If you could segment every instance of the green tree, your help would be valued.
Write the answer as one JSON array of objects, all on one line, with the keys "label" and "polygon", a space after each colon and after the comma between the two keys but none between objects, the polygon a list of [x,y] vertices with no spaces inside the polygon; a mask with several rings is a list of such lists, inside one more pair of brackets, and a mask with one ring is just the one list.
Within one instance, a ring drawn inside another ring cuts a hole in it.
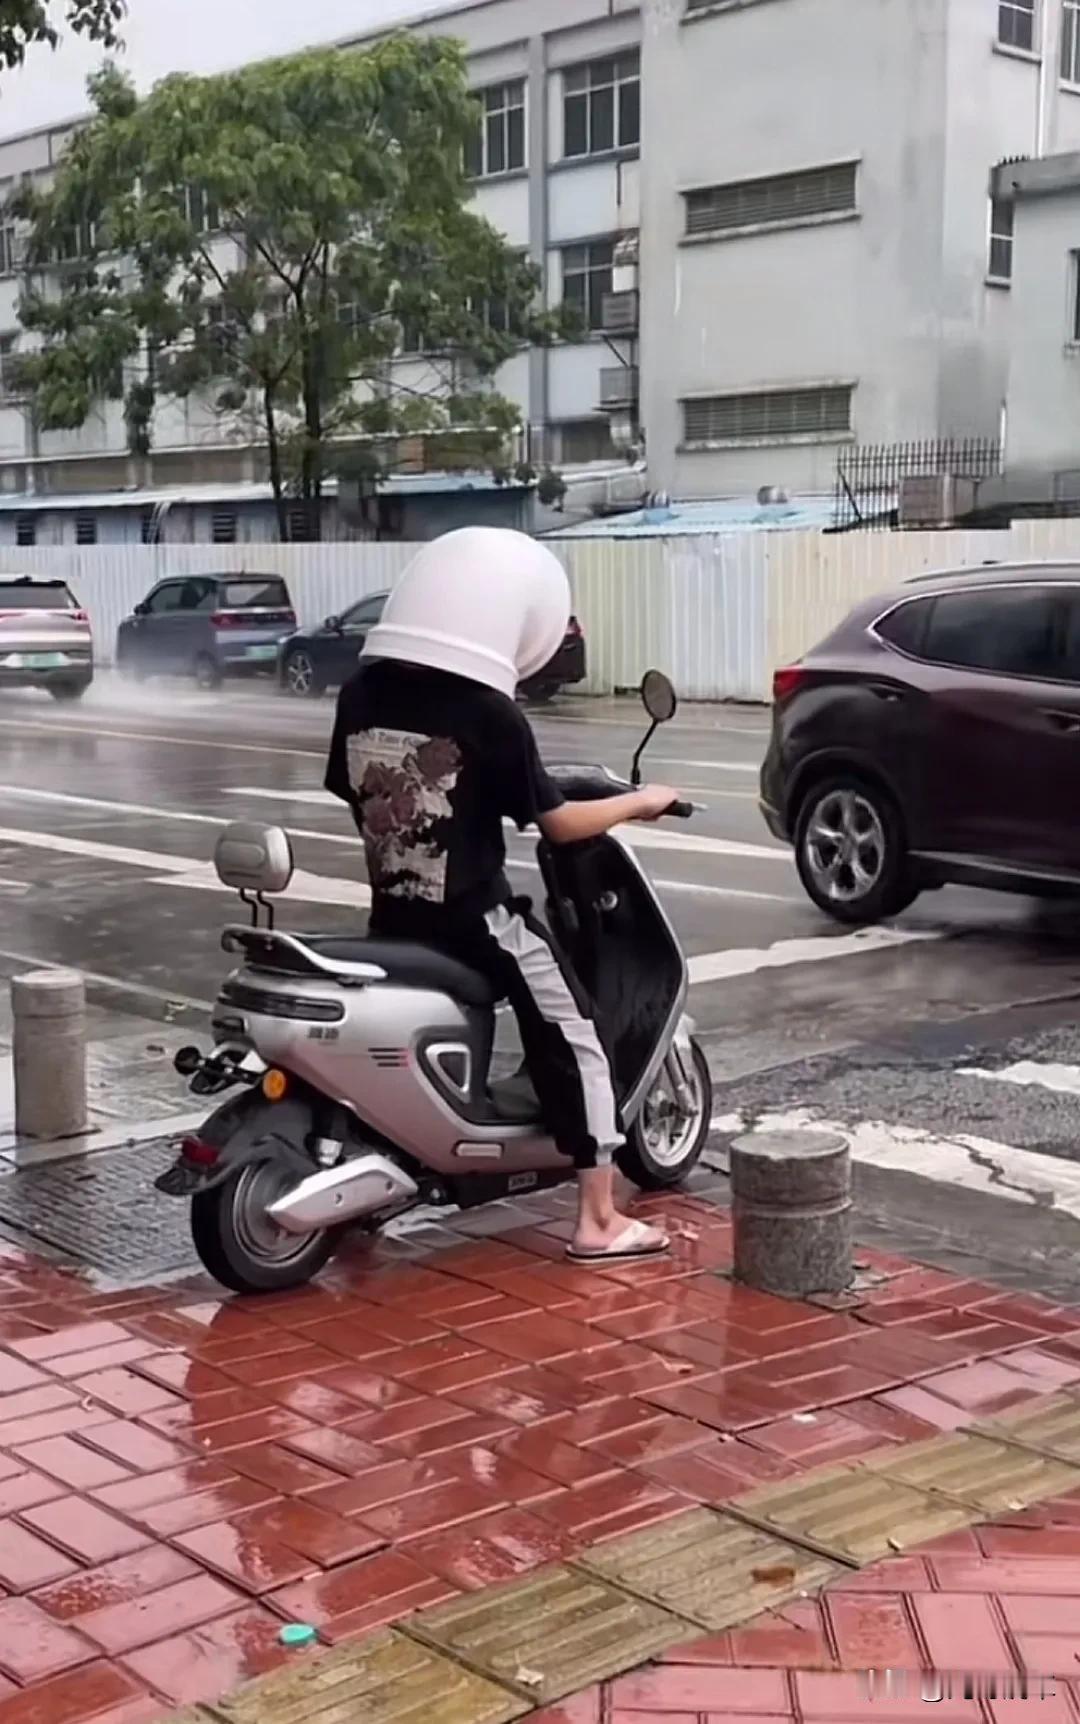
[{"label": "green tree", "polygon": [[118,46],[118,31],[126,12],[126,0],[68,0],[62,5],[51,0],[0,0],[0,64],[9,68],[21,65],[30,46],[40,44],[56,46],[59,41],[61,20],[73,31],[111,48]]},{"label": "green tree", "polygon": [[[495,370],[522,345],[572,333],[562,317],[539,306],[539,273],[470,207],[464,150],[478,118],[458,46],[399,34],[367,50],[316,51],[210,78],[172,75],[142,101],[113,66],[90,81],[94,117],[75,137],[48,192],[20,189],[11,206],[32,223],[20,320],[39,343],[22,361],[22,384],[42,428],[76,428],[99,399],[123,396],[130,449],[149,452],[157,401],[198,396],[230,425],[264,445],[283,538],[290,494],[308,504],[308,531],[316,534],[325,478],[358,465],[370,473],[397,436],[423,434],[467,450],[474,461],[505,472],[520,411],[494,390]],[[401,366],[402,344],[425,355],[421,364]]]}]

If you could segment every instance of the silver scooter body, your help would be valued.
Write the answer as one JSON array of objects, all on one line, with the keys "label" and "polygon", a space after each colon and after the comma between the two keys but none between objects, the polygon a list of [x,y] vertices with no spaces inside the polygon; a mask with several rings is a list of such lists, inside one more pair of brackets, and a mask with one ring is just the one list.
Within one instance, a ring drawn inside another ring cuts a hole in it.
[{"label": "silver scooter body", "polygon": [[[471,1204],[568,1180],[574,1170],[549,1137],[527,1079],[490,1082],[497,1000],[484,978],[444,955],[403,942],[284,932],[275,927],[271,899],[287,890],[293,868],[290,842],[281,828],[239,823],[223,832],[214,855],[218,875],[253,911],[253,924],[228,926],[221,943],[239,962],[222,987],[212,1023],[218,1043],[208,1057],[187,1049],[176,1060],[198,1094],[242,1090],[219,1108],[157,1186],[166,1193],[195,1199],[272,1160],[281,1175],[265,1206],[271,1226],[299,1239],[361,1220],[378,1223],[420,1202]],[[611,834],[578,846],[537,846],[551,934],[596,1005],[611,1059],[623,1125],[631,1132],[661,1077],[674,1097],[691,1095],[694,1066],[686,958],[655,892],[631,850]],[[628,789],[603,768],[551,768],[568,798],[608,797]]]}]

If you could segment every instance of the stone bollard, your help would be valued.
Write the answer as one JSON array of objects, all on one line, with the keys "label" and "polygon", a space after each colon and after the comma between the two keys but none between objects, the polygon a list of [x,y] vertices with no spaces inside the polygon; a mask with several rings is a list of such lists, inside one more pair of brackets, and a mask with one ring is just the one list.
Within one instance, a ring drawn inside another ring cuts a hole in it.
[{"label": "stone bollard", "polygon": [[730,1147],[735,1277],[756,1289],[793,1297],[844,1291],[853,1280],[853,1256],[850,1153],[844,1138],[821,1132],[791,1130],[750,1134],[737,1139]]},{"label": "stone bollard", "polygon": [[77,972],[65,970],[36,971],[12,979],[11,990],[13,1021],[13,1056],[17,1136],[38,1139],[57,1139],[75,1136],[88,1130],[86,1053],[85,990],[83,979]]}]

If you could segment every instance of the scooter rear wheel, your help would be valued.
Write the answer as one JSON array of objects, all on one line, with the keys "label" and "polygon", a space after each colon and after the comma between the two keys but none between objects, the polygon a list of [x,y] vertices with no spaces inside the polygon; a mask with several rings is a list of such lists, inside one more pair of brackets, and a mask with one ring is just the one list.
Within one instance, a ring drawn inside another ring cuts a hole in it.
[{"label": "scooter rear wheel", "polygon": [[662,1076],[647,1101],[641,1115],[627,1135],[627,1142],[618,1153],[618,1165],[625,1176],[641,1189],[651,1191],[669,1190],[680,1185],[695,1168],[703,1152],[709,1135],[712,1112],[712,1081],[705,1052],[696,1041],[692,1041],[689,1081],[693,1094],[692,1112],[683,1112]]},{"label": "scooter rear wheel", "polygon": [[191,1230],[196,1251],[207,1272],[229,1290],[245,1295],[284,1290],[305,1285],[320,1272],[335,1250],[337,1235],[328,1229],[304,1236],[288,1234],[270,1220],[266,1208],[294,1181],[271,1161],[242,1167],[223,1184],[193,1198],[191,1212]]}]

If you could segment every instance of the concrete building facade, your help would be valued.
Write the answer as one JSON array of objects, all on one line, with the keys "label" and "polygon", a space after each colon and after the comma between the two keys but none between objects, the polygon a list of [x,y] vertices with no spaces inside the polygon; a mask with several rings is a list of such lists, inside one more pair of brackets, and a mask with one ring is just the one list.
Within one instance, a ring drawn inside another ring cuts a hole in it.
[{"label": "concrete building facade", "polygon": [[[991,175],[1000,161],[1080,148],[1080,0],[466,0],[417,19],[410,28],[463,40],[485,119],[471,159],[478,208],[541,267],[548,304],[570,298],[590,329],[584,342],[516,355],[499,378],[502,391],[520,403],[533,455],[567,469],[645,450],[649,488],[692,500],[777,485],[797,491],[829,490],[844,445],[952,435],[996,435],[1002,423],[1012,330],[1013,198]],[[22,406],[3,386],[3,359],[18,348],[18,234],[0,229],[0,496],[47,491],[90,493],[148,482],[125,456],[121,409],[103,405],[77,433],[35,433]],[[195,402],[159,411],[151,482],[158,487],[264,476],[251,429]],[[23,174],[50,174],[72,130],[70,125],[0,142],[0,192]],[[404,373],[423,375],[424,356],[402,354]],[[20,518],[8,507],[0,517],[0,537]]]}]

